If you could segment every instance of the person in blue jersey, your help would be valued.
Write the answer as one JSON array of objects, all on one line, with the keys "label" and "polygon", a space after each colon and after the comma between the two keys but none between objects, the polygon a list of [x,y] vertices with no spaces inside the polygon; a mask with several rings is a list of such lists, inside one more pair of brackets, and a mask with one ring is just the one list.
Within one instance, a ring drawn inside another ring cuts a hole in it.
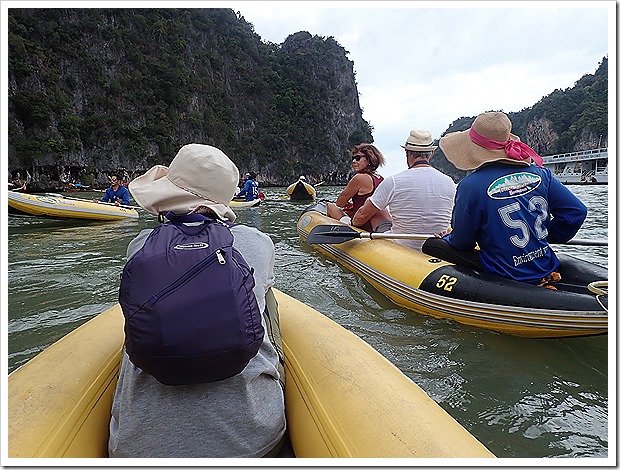
[{"label": "person in blue jersey", "polygon": [[246,174],[246,178],[243,189],[235,196],[239,198],[244,197],[246,201],[251,201],[259,197],[259,186],[256,180],[256,173],[252,172]]},{"label": "person in blue jersey", "polygon": [[107,188],[103,197],[99,202],[108,202],[113,203],[118,206],[119,205],[130,205],[130,194],[128,190],[125,186],[121,185],[121,181],[119,175],[115,173],[110,175],[110,182],[111,184],[109,188]]},{"label": "person in blue jersey", "polygon": [[428,239],[423,248],[425,253],[459,264],[467,264],[480,270],[527,283],[546,285],[559,278],[560,263],[549,243],[564,243],[573,238],[585,220],[588,208],[543,165],[541,156],[511,133],[512,124],[507,115],[501,112],[487,112],[479,115],[468,130],[450,133],[440,139],[439,145],[448,160],[461,170],[475,170],[460,182],[457,188],[451,224],[452,232],[439,234],[443,239]]}]

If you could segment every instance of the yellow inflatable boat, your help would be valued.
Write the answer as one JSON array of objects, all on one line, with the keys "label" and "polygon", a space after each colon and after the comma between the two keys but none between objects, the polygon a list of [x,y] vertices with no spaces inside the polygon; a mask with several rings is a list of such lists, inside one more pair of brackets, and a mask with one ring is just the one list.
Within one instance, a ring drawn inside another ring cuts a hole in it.
[{"label": "yellow inflatable boat", "polygon": [[[600,282],[606,285],[607,269],[567,255],[560,255],[562,281],[554,284],[558,290],[553,290],[502,278],[491,274],[478,272],[440,260],[387,239],[358,239],[338,244],[323,243],[310,246],[360,276],[397,305],[418,313],[453,320],[464,324],[518,336],[536,338],[580,336],[604,334],[608,332],[607,292],[593,287]],[[318,225],[345,225],[326,216],[324,202],[317,202],[306,209],[299,217],[297,227],[300,238],[305,241],[312,229]]]},{"label": "yellow inflatable boat", "polygon": [[13,213],[52,217],[57,218],[72,218],[96,220],[118,220],[130,218],[135,219],[139,218],[138,212],[131,208],[105,203],[98,203],[76,198],[64,197],[60,195],[49,195],[29,194],[12,191],[8,191],[8,197],[9,211]]},{"label": "yellow inflatable boat", "polygon": [[[270,308],[279,310],[285,360],[286,379],[285,396],[289,437],[296,457],[479,458],[494,457],[492,453],[392,364],[361,339],[306,305],[275,289]],[[107,442],[111,405],[118,374],[124,337],[122,313],[118,304],[86,323],[10,374],[8,380],[8,456],[12,463],[23,464],[16,458],[53,457],[107,458]]]},{"label": "yellow inflatable boat", "polygon": [[316,192],[315,188],[304,180],[300,178],[297,182],[292,184],[287,187],[286,192],[290,200],[295,201],[311,201],[316,199]]},{"label": "yellow inflatable boat", "polygon": [[260,205],[261,201],[263,201],[259,198],[256,198],[256,199],[249,201],[242,200],[238,199],[233,199],[230,204],[230,207],[234,209],[243,208],[254,207]]}]

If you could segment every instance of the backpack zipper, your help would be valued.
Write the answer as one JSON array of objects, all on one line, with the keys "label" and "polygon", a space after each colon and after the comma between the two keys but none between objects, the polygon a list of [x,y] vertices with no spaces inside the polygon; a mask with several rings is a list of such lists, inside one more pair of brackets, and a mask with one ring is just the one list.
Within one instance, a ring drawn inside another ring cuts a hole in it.
[{"label": "backpack zipper", "polygon": [[224,257],[224,253],[220,248],[212,254],[197,264],[171,284],[156,294],[152,295],[144,305],[145,306],[152,305],[161,300],[181,285],[185,283],[205,269],[217,259],[220,265],[226,264],[226,260]]}]

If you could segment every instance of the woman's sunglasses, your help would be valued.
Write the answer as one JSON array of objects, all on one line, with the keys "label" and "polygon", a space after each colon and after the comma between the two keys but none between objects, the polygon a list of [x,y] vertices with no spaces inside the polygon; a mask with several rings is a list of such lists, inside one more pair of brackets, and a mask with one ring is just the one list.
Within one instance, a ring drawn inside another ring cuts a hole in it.
[{"label": "woman's sunglasses", "polygon": [[353,156],[352,157],[352,161],[360,161],[361,158],[365,157],[365,155],[355,155]]}]

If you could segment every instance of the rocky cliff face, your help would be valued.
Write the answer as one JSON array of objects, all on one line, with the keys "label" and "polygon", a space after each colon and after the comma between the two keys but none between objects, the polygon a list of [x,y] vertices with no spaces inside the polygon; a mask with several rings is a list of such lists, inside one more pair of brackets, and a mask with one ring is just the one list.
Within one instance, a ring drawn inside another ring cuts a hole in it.
[{"label": "rocky cliff face", "polygon": [[224,150],[243,172],[256,170],[263,185],[287,185],[303,173],[316,181],[344,183],[348,177],[347,149],[360,142],[372,142],[371,128],[362,117],[352,64],[343,48],[332,38],[322,38],[303,32],[292,35],[281,45],[263,43],[244,19],[228,9],[9,9],[9,170],[12,176],[24,178],[27,172],[43,185],[50,180],[105,184],[109,172],[121,171],[128,179],[156,164],[168,164],[182,145],[192,142],[208,143]]}]

